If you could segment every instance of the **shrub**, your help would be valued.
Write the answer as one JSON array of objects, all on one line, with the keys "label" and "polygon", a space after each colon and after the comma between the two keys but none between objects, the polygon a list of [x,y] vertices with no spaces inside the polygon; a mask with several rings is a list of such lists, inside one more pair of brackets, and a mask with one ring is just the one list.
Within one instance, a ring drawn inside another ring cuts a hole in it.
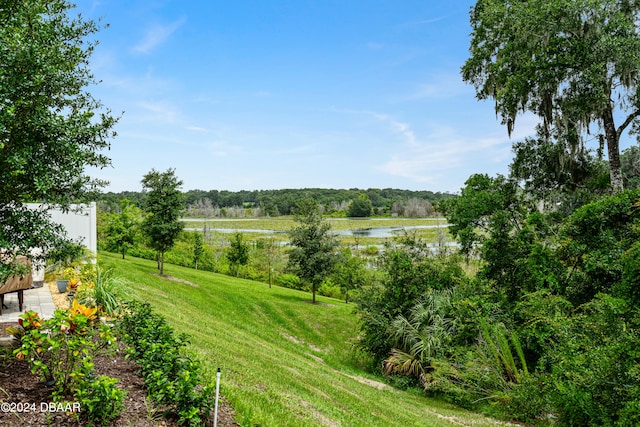
[{"label": "shrub", "polygon": [[278,285],[287,288],[293,289],[302,290],[302,284],[300,279],[297,275],[291,274],[286,273],[278,276],[277,281]]},{"label": "shrub", "polygon": [[91,425],[105,423],[117,417],[123,408],[122,402],[126,393],[114,386],[116,380],[108,377],[95,378],[93,359],[95,355],[110,349],[115,349],[115,340],[109,327],[96,319],[96,308],[91,308],[74,301],[72,308],[65,310],[56,310],[52,318],[43,321],[34,311],[25,312],[20,318],[22,330],[13,335],[20,336],[20,347],[13,352],[19,360],[26,360],[31,366],[32,373],[38,373],[47,384],[53,387],[52,395],[54,402],[64,402],[70,399],[80,403],[83,410],[78,416]]},{"label": "shrub", "polygon": [[551,322],[542,319],[546,324],[543,331],[551,330],[547,352],[540,361],[537,372],[509,393],[505,406],[515,416],[526,421],[535,421],[542,414],[552,415],[560,424],[568,426],[599,425],[637,425],[638,418],[637,409],[640,405],[640,355],[637,350],[640,344],[637,332],[640,321],[635,309],[624,301],[604,294],[599,294],[590,302],[579,307],[573,312]]},{"label": "shrub", "polygon": [[332,298],[341,299],[341,287],[333,283],[330,279],[325,279],[318,290],[318,294]]},{"label": "shrub", "polygon": [[211,385],[202,381],[202,370],[199,363],[184,354],[184,349],[189,342],[185,334],[175,335],[172,329],[162,317],[152,312],[150,304],[133,301],[127,304],[127,311],[120,323],[121,328],[130,347],[128,356],[134,359],[139,366],[148,394],[156,408],[163,409],[165,414],[174,413],[179,417],[179,424],[186,423],[193,425],[203,424],[207,417],[213,404],[213,389]]},{"label": "shrub", "polygon": [[638,306],[640,303],[640,241],[633,244],[622,256],[622,276],[621,281],[615,284],[614,285],[612,290],[614,295],[618,296],[624,299],[634,306]]},{"label": "shrub", "polygon": [[640,400],[640,375],[638,371],[640,356],[637,350],[640,345],[640,339],[637,332],[640,321],[635,308],[629,305],[623,300],[600,294],[592,301],[580,307],[580,311],[572,318],[570,328],[566,329],[560,337],[559,344],[549,356],[554,388],[550,391],[549,398],[555,407],[560,421],[567,425],[602,425],[615,423],[619,418],[630,420],[628,410],[636,405]]},{"label": "shrub", "polygon": [[118,379],[102,375],[94,379],[80,383],[78,388],[75,392],[74,396],[82,409],[84,418],[86,418],[90,426],[94,423],[101,424],[105,424],[113,420],[121,413],[124,408],[123,401],[127,393],[114,385],[118,382]]},{"label": "shrub", "polygon": [[377,246],[371,245],[367,245],[364,251],[366,255],[371,256],[373,256],[378,255],[379,251],[379,249]]},{"label": "shrub", "polygon": [[393,343],[387,329],[390,323],[399,316],[408,317],[411,310],[425,293],[431,289],[449,289],[467,281],[466,276],[460,265],[460,260],[456,257],[447,257],[443,255],[434,255],[426,243],[410,236],[403,236],[399,241],[400,245],[394,246],[388,245],[378,259],[381,276],[381,283],[364,287],[357,301],[357,312],[360,317],[360,336],[359,345],[380,362],[389,356]]},{"label": "shrub", "polygon": [[[565,284],[564,295],[576,305],[590,301],[600,292],[610,293],[617,290],[623,297],[638,298],[631,289],[634,285],[634,277],[638,267],[637,247],[633,245],[640,237],[640,228],[638,224],[640,217],[640,210],[637,204],[640,194],[640,190],[632,190],[611,196],[581,207],[565,220],[560,233],[562,240],[559,249],[559,256],[567,265],[571,266],[571,274]],[[622,281],[621,289],[614,289]]]}]

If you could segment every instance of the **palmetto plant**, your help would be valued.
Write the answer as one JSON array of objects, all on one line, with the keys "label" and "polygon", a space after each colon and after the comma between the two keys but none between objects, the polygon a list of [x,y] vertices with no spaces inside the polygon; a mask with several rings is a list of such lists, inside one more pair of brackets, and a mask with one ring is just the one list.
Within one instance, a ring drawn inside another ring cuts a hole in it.
[{"label": "palmetto plant", "polygon": [[430,290],[411,310],[408,317],[399,316],[390,325],[389,332],[394,337],[396,344],[389,357],[383,362],[383,369],[386,374],[400,374],[411,375],[422,378],[425,373],[431,370],[431,363],[433,359],[443,354],[451,340],[455,330],[455,322],[453,318],[448,316],[451,305],[451,290]]},{"label": "palmetto plant", "polygon": [[[482,364],[495,372],[495,376],[501,380],[501,384],[504,389],[508,389],[512,383],[520,383],[524,377],[529,375],[526,361],[517,333],[508,331],[502,323],[490,324],[483,318],[480,324],[480,339],[478,345],[478,352],[481,357]],[[515,352],[517,359],[513,356]]]}]

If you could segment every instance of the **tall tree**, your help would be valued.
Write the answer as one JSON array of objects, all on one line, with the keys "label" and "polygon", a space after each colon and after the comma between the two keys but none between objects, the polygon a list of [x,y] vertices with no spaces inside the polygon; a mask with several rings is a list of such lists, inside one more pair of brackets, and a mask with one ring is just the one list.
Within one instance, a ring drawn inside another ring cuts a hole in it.
[{"label": "tall tree", "polygon": [[110,250],[116,250],[122,254],[122,259],[125,259],[126,252],[128,248],[133,246],[139,234],[139,228],[142,221],[142,210],[136,206],[130,200],[126,199],[120,203],[120,212],[107,214],[106,223],[104,228],[105,240]]},{"label": "tall tree", "polygon": [[202,256],[204,252],[202,235],[200,233],[196,232],[193,237],[194,237],[194,243],[193,252],[195,269],[197,270],[199,261]]},{"label": "tall tree", "polygon": [[142,231],[148,237],[151,247],[157,251],[160,274],[164,274],[164,258],[165,252],[173,247],[175,240],[183,228],[183,223],[179,220],[184,208],[183,194],[180,190],[182,183],[175,175],[175,169],[170,169],[162,173],[153,169],[143,177],[142,182],[143,188],[146,192],[145,203],[145,210],[147,214],[142,224]]},{"label": "tall tree", "polygon": [[258,257],[258,262],[260,262],[263,268],[267,270],[268,274],[268,280],[269,288],[272,288],[272,280],[274,265],[280,262],[282,258],[282,252],[277,241],[272,237],[265,239],[257,240],[257,248],[260,249],[257,253]]},{"label": "tall tree", "polygon": [[312,290],[312,302],[316,303],[316,291],[332,271],[338,259],[336,252],[338,244],[336,239],[330,232],[330,226],[322,217],[319,206],[313,199],[307,198],[298,203],[295,215],[295,220],[299,225],[293,228],[290,233],[292,247],[289,254],[289,269],[299,276],[304,283]]},{"label": "tall tree", "polygon": [[[100,29],[94,21],[84,19],[79,15],[72,17],[72,4],[64,0],[35,0],[11,1],[1,0],[0,5],[0,225],[0,247],[15,249],[15,254],[31,256],[29,247],[42,247],[46,251],[63,244],[62,229],[52,224],[48,215],[44,211],[30,212],[24,207],[24,202],[42,202],[67,209],[71,203],[87,201],[90,193],[105,182],[90,178],[86,171],[86,166],[102,168],[110,164],[110,159],[100,152],[109,147],[109,139],[116,134],[111,130],[116,121],[98,100],[94,99],[86,88],[96,83],[88,67],[90,57],[96,42],[88,38]],[[0,276],[10,273],[3,263],[0,267]]]},{"label": "tall tree", "polygon": [[226,256],[230,263],[233,274],[237,276],[239,272],[239,266],[248,264],[249,258],[249,249],[248,245],[244,242],[242,233],[236,232],[233,239],[231,239],[230,244],[229,250],[227,251]]},{"label": "tall tree", "polygon": [[640,83],[640,22],[637,18],[640,11],[640,3],[636,1],[597,0],[478,0],[471,12],[472,35],[470,49],[471,55],[462,68],[463,79],[474,85],[478,99],[494,98],[496,110],[511,135],[517,115],[526,111],[534,113],[542,119],[541,133],[550,138],[552,125],[560,138],[567,140],[574,153],[582,153],[593,123],[598,125],[597,139],[602,147],[607,146],[611,185],[616,192],[623,189],[619,145],[621,135],[632,126],[637,126],[640,113],[640,99],[637,88]]}]

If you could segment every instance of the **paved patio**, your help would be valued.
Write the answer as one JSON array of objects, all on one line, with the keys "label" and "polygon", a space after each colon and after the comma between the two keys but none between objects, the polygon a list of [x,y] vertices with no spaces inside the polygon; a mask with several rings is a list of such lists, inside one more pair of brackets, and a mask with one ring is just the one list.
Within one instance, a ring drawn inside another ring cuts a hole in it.
[{"label": "paved patio", "polygon": [[[55,310],[53,299],[48,285],[46,283],[41,288],[32,288],[24,290],[23,312],[28,310],[32,310],[40,314],[41,317],[46,318],[52,317]],[[19,316],[23,313],[19,311],[18,297],[17,293],[10,293],[4,295],[4,303],[8,308],[3,308],[0,317],[0,323],[9,322],[17,322]]]}]

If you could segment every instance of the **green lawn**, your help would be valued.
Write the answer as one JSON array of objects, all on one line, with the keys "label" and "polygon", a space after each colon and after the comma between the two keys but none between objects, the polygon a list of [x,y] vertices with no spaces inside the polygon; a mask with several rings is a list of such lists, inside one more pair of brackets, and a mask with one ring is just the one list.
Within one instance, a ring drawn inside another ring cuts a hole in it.
[{"label": "green lawn", "polygon": [[379,382],[380,378],[371,377],[359,369],[351,348],[356,331],[356,320],[352,305],[320,296],[318,305],[309,304],[310,294],[280,287],[268,288],[266,284],[165,264],[165,273],[181,281],[158,277],[155,262],[128,257],[125,261],[113,254],[101,253],[100,260],[107,267],[112,266],[116,275],[124,279],[130,296],[149,302],[177,331],[188,333],[192,338],[191,349],[199,354],[212,374],[218,366],[222,369],[221,393],[235,407],[237,420],[241,425],[286,426],[458,426],[463,425],[484,426],[505,424],[426,397],[420,391],[408,392],[394,389]]}]

